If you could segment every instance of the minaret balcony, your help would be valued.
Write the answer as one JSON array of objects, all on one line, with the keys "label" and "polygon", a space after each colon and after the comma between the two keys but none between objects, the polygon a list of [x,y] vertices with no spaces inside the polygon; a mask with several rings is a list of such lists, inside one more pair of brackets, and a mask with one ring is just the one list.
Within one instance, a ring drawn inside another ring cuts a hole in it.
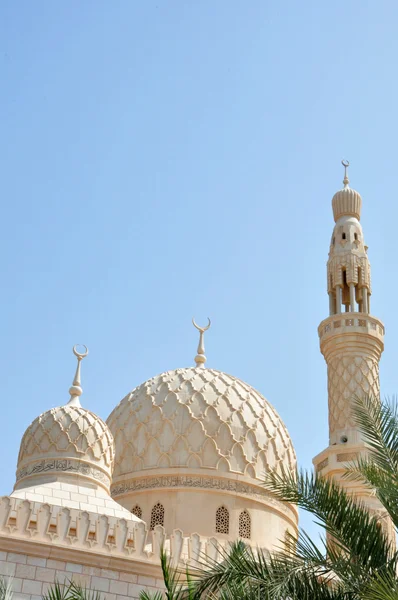
[{"label": "minaret balcony", "polygon": [[322,321],[318,328],[319,339],[323,342],[338,335],[345,334],[366,334],[373,338],[377,338],[383,344],[385,331],[383,323],[379,320],[365,313],[359,313],[348,312],[334,315],[333,315]]}]

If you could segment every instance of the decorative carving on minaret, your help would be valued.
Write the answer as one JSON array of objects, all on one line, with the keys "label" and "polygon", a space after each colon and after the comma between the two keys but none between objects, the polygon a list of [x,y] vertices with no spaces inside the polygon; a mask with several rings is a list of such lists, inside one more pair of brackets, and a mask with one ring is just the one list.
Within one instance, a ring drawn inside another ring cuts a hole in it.
[{"label": "decorative carving on minaret", "polygon": [[329,296],[329,309],[330,315],[346,312],[358,312],[369,313],[369,300],[371,293],[370,265],[364,240],[360,219],[362,200],[360,194],[349,187],[349,181],[347,173],[349,161],[341,161],[345,169],[344,188],[334,195],[332,202],[335,225],[331,240],[327,270],[327,289]]}]

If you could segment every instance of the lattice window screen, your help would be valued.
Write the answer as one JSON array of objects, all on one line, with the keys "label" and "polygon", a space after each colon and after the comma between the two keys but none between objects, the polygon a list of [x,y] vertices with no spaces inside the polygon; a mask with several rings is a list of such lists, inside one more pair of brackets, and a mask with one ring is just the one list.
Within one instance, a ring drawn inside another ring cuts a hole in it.
[{"label": "lattice window screen", "polygon": [[220,533],[227,534],[229,533],[229,513],[227,509],[223,506],[222,506],[217,509],[216,514],[216,533]]},{"label": "lattice window screen", "polygon": [[245,510],[240,513],[239,518],[239,537],[249,539],[251,538],[251,518],[247,510]]},{"label": "lattice window screen", "polygon": [[161,503],[156,503],[152,509],[151,513],[150,530],[153,530],[156,525],[160,525],[164,526],[164,516],[165,512],[164,507]]},{"label": "lattice window screen", "polygon": [[135,505],[131,511],[132,513],[133,514],[139,518],[142,518],[142,510],[140,506],[139,505]]}]

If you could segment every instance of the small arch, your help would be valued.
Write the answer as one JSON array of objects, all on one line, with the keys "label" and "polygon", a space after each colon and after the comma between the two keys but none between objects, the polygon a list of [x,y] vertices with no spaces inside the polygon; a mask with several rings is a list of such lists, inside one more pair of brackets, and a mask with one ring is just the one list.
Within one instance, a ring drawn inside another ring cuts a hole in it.
[{"label": "small arch", "polygon": [[354,235],[354,239],[357,240],[358,240],[358,233],[355,232]]},{"label": "small arch", "polygon": [[165,513],[164,506],[160,503],[159,502],[153,506],[151,513],[150,528],[151,531],[154,530],[155,526],[159,525],[164,526],[164,517]]},{"label": "small arch", "polygon": [[224,506],[222,506],[217,509],[216,514],[216,533],[227,534],[229,533],[229,510]]},{"label": "small arch", "polygon": [[251,537],[251,519],[250,515],[246,509],[245,509],[240,513],[239,518],[239,537],[246,539],[250,539]]},{"label": "small arch", "polygon": [[131,513],[133,514],[139,518],[142,519],[142,511],[141,507],[137,504],[132,508]]},{"label": "small arch", "polygon": [[345,240],[346,240],[346,234],[344,231],[342,234],[342,239]]}]

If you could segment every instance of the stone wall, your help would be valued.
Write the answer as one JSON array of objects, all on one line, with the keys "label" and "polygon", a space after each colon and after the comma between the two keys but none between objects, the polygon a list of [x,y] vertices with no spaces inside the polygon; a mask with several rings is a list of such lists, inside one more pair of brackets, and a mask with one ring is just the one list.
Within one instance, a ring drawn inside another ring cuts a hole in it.
[{"label": "stone wall", "polygon": [[196,566],[206,554],[213,561],[222,556],[221,549],[226,547],[227,541],[204,537],[194,534],[186,536],[177,528],[167,537],[163,526],[157,524],[152,531],[148,531],[146,524],[141,521],[136,522],[111,516],[28,500],[20,498],[3,496],[0,500],[0,575],[13,577],[14,600],[39,600],[54,582],[61,582],[71,579],[101,593],[103,600],[137,600],[141,589],[158,590],[163,588],[162,574],[159,557],[161,546],[165,549],[173,566],[182,565]]},{"label": "stone wall", "polygon": [[163,589],[163,581],[154,577],[128,572],[120,571],[48,558],[44,558],[12,552],[0,552],[0,574],[12,578],[14,594],[14,600],[40,600],[55,581],[62,583],[71,579],[77,583],[99,591],[104,600],[137,600],[141,590],[158,591]]}]

